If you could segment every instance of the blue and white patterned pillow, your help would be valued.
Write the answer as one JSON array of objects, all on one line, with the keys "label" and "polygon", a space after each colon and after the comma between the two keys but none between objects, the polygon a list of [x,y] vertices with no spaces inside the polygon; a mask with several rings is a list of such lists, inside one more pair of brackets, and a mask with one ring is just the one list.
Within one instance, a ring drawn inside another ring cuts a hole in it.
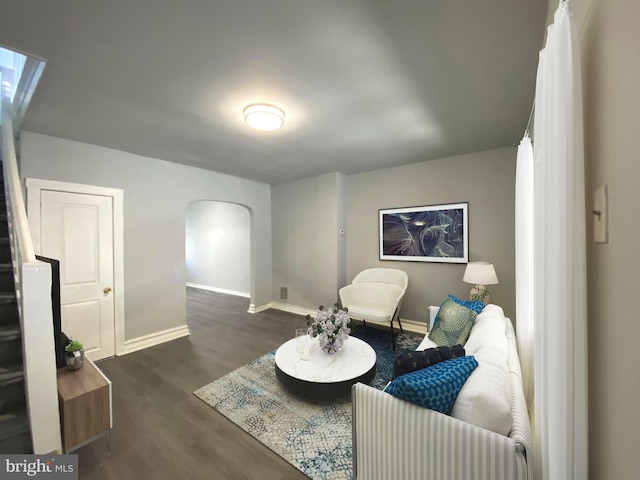
[{"label": "blue and white patterned pillow", "polygon": [[464,384],[478,364],[473,356],[465,356],[451,359],[423,369],[398,377],[388,384],[384,391],[396,397],[445,414],[449,415],[457,397]]},{"label": "blue and white patterned pillow", "polygon": [[480,314],[485,306],[483,302],[479,300],[461,300],[454,296],[449,294],[448,298],[461,305],[473,311],[477,314]]}]

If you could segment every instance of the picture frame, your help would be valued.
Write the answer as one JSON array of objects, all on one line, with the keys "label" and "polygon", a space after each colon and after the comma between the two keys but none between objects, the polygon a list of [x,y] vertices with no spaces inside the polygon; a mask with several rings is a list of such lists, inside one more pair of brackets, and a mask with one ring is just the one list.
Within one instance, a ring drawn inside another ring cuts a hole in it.
[{"label": "picture frame", "polygon": [[469,239],[468,228],[468,202],[387,209],[379,209],[379,259],[384,260],[453,263],[468,263],[468,243]]}]

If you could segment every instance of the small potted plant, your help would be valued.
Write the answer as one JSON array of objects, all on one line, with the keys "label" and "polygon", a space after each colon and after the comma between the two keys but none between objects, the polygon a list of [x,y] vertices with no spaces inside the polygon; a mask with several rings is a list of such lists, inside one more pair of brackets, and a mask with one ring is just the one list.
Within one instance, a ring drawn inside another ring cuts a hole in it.
[{"label": "small potted plant", "polygon": [[66,353],[65,357],[66,365],[69,370],[74,370],[78,369],[83,365],[84,359],[84,351],[82,343],[76,340],[72,340],[65,348]]}]

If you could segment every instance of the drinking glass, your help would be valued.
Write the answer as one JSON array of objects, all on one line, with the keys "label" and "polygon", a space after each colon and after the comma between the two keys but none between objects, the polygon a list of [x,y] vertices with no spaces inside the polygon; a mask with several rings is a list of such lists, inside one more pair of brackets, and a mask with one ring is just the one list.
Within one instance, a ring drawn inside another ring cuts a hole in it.
[{"label": "drinking glass", "polygon": [[302,353],[306,344],[308,341],[307,329],[305,328],[299,328],[295,330],[296,346],[296,350],[298,353]]}]

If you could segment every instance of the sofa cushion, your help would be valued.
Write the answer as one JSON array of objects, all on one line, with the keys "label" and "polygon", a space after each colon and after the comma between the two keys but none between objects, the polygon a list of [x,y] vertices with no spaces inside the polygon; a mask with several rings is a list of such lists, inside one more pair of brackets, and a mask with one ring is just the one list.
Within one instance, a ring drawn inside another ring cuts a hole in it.
[{"label": "sofa cushion", "polygon": [[461,305],[472,310],[477,314],[481,313],[485,306],[483,302],[479,300],[467,300],[469,301],[459,299],[455,296],[448,294],[447,298],[452,300]]},{"label": "sofa cushion", "polygon": [[489,325],[476,322],[465,345],[465,349],[468,354],[473,354],[481,349],[485,347],[490,347],[501,354],[501,356],[505,363],[508,356],[508,342],[504,332],[501,332]]},{"label": "sofa cushion", "polygon": [[507,323],[507,319],[502,308],[493,304],[488,304],[477,317],[475,322],[475,326],[486,325],[497,330],[502,334],[506,335]]},{"label": "sofa cushion", "polygon": [[455,418],[506,436],[510,433],[512,422],[511,399],[511,385],[506,361],[500,352],[491,347],[484,347],[474,353],[478,366],[462,387],[452,408],[451,415]]},{"label": "sofa cushion", "polygon": [[444,361],[430,367],[400,376],[389,383],[385,389],[387,393],[399,398],[448,415],[451,411],[457,396],[466,381],[478,364],[473,356],[464,356]]},{"label": "sofa cushion", "polygon": [[465,356],[465,349],[460,345],[456,345],[452,347],[443,346],[420,351],[407,352],[400,355],[395,360],[394,365],[393,378],[408,373],[428,367],[449,359]]},{"label": "sofa cushion", "polygon": [[465,345],[465,349],[468,354],[473,354],[484,347],[491,347],[500,352],[506,363],[509,354],[508,347],[508,342],[506,336],[506,329],[507,321],[503,311],[500,307],[493,305],[488,305],[477,317],[475,323],[468,339]]},{"label": "sofa cushion", "polygon": [[433,328],[427,336],[439,346],[445,345],[452,346],[457,344],[464,345],[474,324],[477,314],[472,310],[448,298],[441,304]]}]

